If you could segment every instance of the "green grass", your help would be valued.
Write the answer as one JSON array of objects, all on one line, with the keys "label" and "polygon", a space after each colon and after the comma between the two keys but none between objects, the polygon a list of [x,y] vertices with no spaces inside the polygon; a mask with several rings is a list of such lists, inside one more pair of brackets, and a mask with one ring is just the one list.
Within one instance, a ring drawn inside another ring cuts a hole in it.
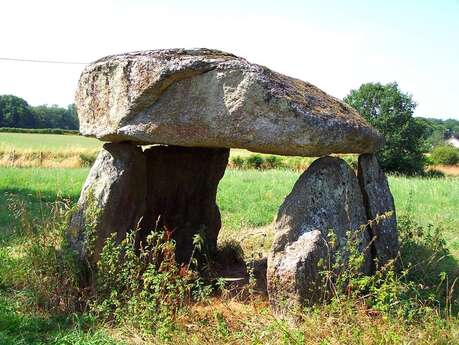
[{"label": "green grass", "polygon": [[[76,202],[89,169],[0,168],[0,277],[14,277],[14,267],[19,267],[20,253],[17,246],[21,242],[17,237],[9,240],[8,233],[15,221],[8,207],[10,198],[16,198],[23,201],[34,217],[46,217],[49,204],[61,197]],[[222,233],[241,234],[248,228],[265,226],[273,220],[282,201],[289,192],[300,174],[289,170],[235,170],[229,169],[220,183],[218,193],[218,203],[221,211],[223,227]],[[118,344],[124,337],[114,336],[112,329],[83,320],[45,315],[28,310],[21,300],[21,291],[11,291],[11,285],[0,280],[0,344]],[[410,212],[416,220],[424,224],[431,223],[443,224],[448,243],[455,257],[459,259],[459,178],[431,179],[391,176],[389,180],[399,215]],[[381,343],[394,343],[406,341],[416,341],[424,337],[431,337],[436,343],[446,335],[434,333],[443,331],[442,325],[437,329],[424,329],[422,324],[411,326],[388,321],[381,318],[367,318],[364,310],[361,315],[353,315],[350,309],[347,320],[342,320],[332,327],[323,326],[327,330],[338,327],[341,331],[331,334],[320,335],[337,343],[346,339],[349,344],[352,338],[364,343],[369,329],[374,329],[375,339],[381,339]],[[209,339],[219,339],[223,343],[233,338],[239,340],[235,343],[250,342],[248,336],[260,336],[261,343],[271,337],[283,335],[280,326],[270,315],[268,306],[257,307],[250,303],[242,318],[240,309],[234,309],[227,317],[233,328],[242,330],[224,337],[218,334],[209,335]],[[202,325],[204,332],[197,332],[188,343],[199,343],[199,339],[206,339],[205,332],[217,332],[221,324],[216,325],[215,306],[210,304],[208,323]],[[329,317],[325,308],[318,315],[310,314],[310,328],[316,330],[324,325],[322,320],[334,320],[334,316]],[[298,339],[309,339],[302,330],[298,330]],[[222,305],[221,314],[228,313],[228,305]],[[290,343],[287,337],[280,342]],[[182,344],[188,338],[184,335]],[[425,327],[431,327],[432,322]]]},{"label": "green grass", "polygon": [[20,304],[13,300],[0,294],[0,344],[5,345],[31,345],[38,344],[71,345],[75,344],[98,345],[121,344],[115,341],[103,330],[95,330],[88,326],[83,322],[77,319],[73,320],[55,317],[29,314],[19,311]]},{"label": "green grass", "polygon": [[38,169],[22,168],[0,168],[0,229],[3,233],[8,232],[13,220],[9,206],[11,198],[18,198],[26,204],[32,215],[39,217],[44,217],[47,213],[47,204],[54,202],[57,198],[70,199],[75,202],[79,195],[83,183],[88,173],[88,169],[48,169],[42,168]]},{"label": "green grass", "polygon": [[23,133],[0,133],[0,150],[12,150],[50,151],[53,152],[79,150],[98,150],[102,145],[103,143],[94,138],[90,138],[74,135],[41,134]]},{"label": "green grass", "polygon": [[[225,231],[236,232],[248,227],[259,227],[269,224],[276,215],[279,207],[285,197],[291,190],[296,180],[300,174],[289,170],[268,170],[264,171],[250,170],[236,170],[228,169],[219,186],[217,197],[222,216],[222,221]],[[432,179],[391,176],[389,180],[396,204],[397,213],[402,214],[410,211],[416,220],[424,224],[431,223],[444,224],[451,249],[458,255],[459,246],[459,178]],[[0,228],[8,227],[12,221],[8,206],[8,199],[14,194],[26,202],[32,212],[38,216],[46,209],[46,203],[54,201],[57,197],[66,198],[76,201],[89,169],[85,168],[76,169],[12,168],[0,168]]]},{"label": "green grass", "polygon": [[457,259],[459,256],[459,178],[412,178],[396,176],[390,176],[389,181],[391,190],[394,196],[397,211],[399,215],[409,212],[413,215],[417,222],[423,225],[432,224],[439,224],[443,226],[445,230],[445,236],[448,241],[448,246]]},{"label": "green grass", "polygon": [[[228,169],[219,185],[217,198],[221,212],[224,227],[233,231],[237,231],[246,227],[257,227],[269,224],[275,216],[280,205],[285,197],[289,193],[300,174],[289,170],[236,170]],[[52,202],[58,197],[76,200],[89,170],[88,168],[71,169],[19,168],[0,168],[0,227],[5,227],[11,219],[7,206],[9,196],[16,195],[29,203],[32,210],[35,214],[44,207],[47,202]],[[449,229],[459,228],[459,179],[455,178],[431,179],[390,176],[389,181],[396,204],[397,212],[401,214],[410,210],[416,219],[423,224],[443,222]],[[459,230],[457,234],[450,230],[451,235],[459,236]]]}]

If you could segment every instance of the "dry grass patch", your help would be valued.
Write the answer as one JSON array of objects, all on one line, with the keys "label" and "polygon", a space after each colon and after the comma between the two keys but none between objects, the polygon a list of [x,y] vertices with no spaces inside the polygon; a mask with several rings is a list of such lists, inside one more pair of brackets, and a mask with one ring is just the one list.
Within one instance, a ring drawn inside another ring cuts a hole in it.
[{"label": "dry grass patch", "polygon": [[8,149],[4,150],[0,150],[0,167],[41,168],[73,168],[90,167],[94,162],[98,152],[97,150],[83,149],[73,149],[62,151],[35,151],[31,149],[23,150],[13,150]]},{"label": "dry grass patch", "polygon": [[429,170],[434,170],[439,171],[448,176],[459,176],[459,165],[437,165],[429,167]]}]

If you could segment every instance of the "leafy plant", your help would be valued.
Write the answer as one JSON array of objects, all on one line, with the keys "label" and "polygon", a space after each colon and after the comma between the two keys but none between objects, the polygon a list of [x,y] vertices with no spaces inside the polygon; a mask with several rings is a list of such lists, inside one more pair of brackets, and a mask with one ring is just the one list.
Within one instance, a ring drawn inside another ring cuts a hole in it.
[{"label": "leafy plant", "polygon": [[[399,220],[399,229],[401,246],[399,256],[386,264],[377,268],[372,276],[364,275],[361,270],[364,258],[362,253],[359,249],[358,232],[352,234],[348,233],[346,245],[339,249],[331,261],[329,268],[322,271],[326,287],[331,291],[332,303],[340,305],[346,300],[353,300],[365,305],[378,313],[396,316],[408,321],[420,320],[433,314],[450,316],[457,307],[458,300],[454,288],[458,277],[454,278],[455,271],[451,271],[451,258],[442,234],[442,228],[430,225],[426,228],[419,225],[409,216],[401,216]],[[329,247],[334,246],[333,234],[329,239]]]},{"label": "leafy plant", "polygon": [[459,149],[453,147],[448,145],[441,145],[443,146],[438,146],[433,149],[430,157],[434,164],[450,165],[454,165],[458,163],[459,163]]},{"label": "leafy plant", "polygon": [[[180,310],[192,300],[199,300],[210,294],[211,288],[204,284],[193,269],[193,259],[188,266],[184,264],[179,266],[175,260],[175,244],[171,239],[171,234],[166,231],[161,232],[155,231],[146,237],[145,243],[141,243],[138,250],[136,244],[136,232],[129,233],[126,238],[117,244],[114,234],[106,242],[97,265],[96,294],[91,304],[92,311],[98,316],[104,319],[119,322],[128,323],[154,333],[165,335],[174,327],[174,321]],[[201,244],[201,240],[195,236],[194,242],[197,251]]]},{"label": "leafy plant", "polygon": [[253,155],[251,155],[247,160],[247,166],[251,168],[260,169],[261,169],[264,162],[264,160],[262,156],[257,154]]}]

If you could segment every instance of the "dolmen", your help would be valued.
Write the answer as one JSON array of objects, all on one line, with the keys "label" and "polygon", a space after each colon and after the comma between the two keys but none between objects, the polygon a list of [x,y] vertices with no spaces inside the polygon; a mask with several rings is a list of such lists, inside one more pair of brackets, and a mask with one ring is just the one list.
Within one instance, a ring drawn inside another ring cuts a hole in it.
[{"label": "dolmen", "polygon": [[[398,244],[394,203],[386,178],[374,154],[383,144],[383,137],[363,119],[353,108],[306,82],[286,76],[231,54],[209,49],[168,49],[135,52],[105,57],[87,66],[81,74],[76,94],[76,104],[82,135],[95,137],[106,142],[92,167],[82,190],[77,210],[71,220],[68,232],[69,242],[83,263],[92,265],[97,262],[106,239],[112,235],[120,242],[129,231],[135,231],[139,244],[153,231],[169,230],[176,244],[177,262],[188,262],[193,250],[193,236],[198,233],[203,234],[209,253],[215,253],[221,221],[216,199],[217,188],[227,166],[230,148],[240,148],[256,152],[292,156],[320,157],[302,174],[281,206],[274,224],[275,236],[268,259],[267,280],[269,298],[274,311],[280,315],[291,309],[316,302],[323,293],[319,263],[333,258],[334,253],[345,246],[350,233],[358,237],[358,246],[364,257],[361,269],[363,273],[371,273],[377,264],[384,264],[397,256]],[[338,153],[355,153],[359,155],[357,173],[342,159],[328,155]],[[334,245],[329,244],[330,231],[336,238]]]}]

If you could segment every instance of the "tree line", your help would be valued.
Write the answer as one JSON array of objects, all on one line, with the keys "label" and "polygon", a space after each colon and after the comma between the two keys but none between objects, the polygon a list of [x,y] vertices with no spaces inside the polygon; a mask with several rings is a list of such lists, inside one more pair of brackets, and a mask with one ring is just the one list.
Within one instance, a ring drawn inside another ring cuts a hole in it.
[{"label": "tree line", "polygon": [[54,105],[50,105],[31,106],[22,98],[12,95],[0,95],[0,127],[17,128],[56,128],[70,130],[78,130],[79,126],[75,105],[71,104],[65,108]]}]

